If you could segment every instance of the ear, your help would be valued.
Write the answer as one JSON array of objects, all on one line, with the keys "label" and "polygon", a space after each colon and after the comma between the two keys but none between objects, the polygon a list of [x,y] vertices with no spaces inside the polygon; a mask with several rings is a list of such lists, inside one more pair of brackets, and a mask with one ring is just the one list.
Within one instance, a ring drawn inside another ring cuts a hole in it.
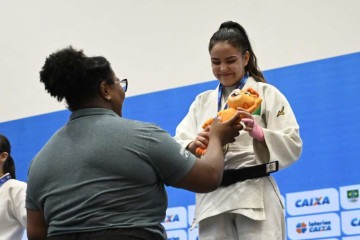
[{"label": "ear", "polygon": [[111,99],[109,88],[109,85],[105,82],[103,82],[105,81],[101,82],[99,89],[100,96],[106,101],[110,101]]},{"label": "ear", "polygon": [[250,59],[250,52],[248,51],[247,50],[244,54],[243,59],[244,57],[245,66],[247,66]]},{"label": "ear", "polygon": [[0,163],[4,163],[6,159],[7,159],[9,154],[7,152],[4,152],[0,153]]}]

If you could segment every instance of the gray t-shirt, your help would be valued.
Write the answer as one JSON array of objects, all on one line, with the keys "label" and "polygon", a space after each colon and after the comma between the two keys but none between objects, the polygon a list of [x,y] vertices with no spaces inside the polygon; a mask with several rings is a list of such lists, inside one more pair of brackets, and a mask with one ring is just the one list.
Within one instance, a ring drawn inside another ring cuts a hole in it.
[{"label": "gray t-shirt", "polygon": [[124,228],[141,227],[164,236],[165,232],[160,223],[164,220],[167,206],[167,197],[164,184],[171,186],[175,184],[189,172],[195,163],[195,157],[179,145],[167,132],[152,124],[121,118],[112,111],[100,108],[91,108],[73,112],[68,123],[54,135],[34,158],[29,169],[26,208],[44,211],[45,219],[48,224],[48,236],[52,236],[74,232],[81,232],[101,230],[111,228]]}]

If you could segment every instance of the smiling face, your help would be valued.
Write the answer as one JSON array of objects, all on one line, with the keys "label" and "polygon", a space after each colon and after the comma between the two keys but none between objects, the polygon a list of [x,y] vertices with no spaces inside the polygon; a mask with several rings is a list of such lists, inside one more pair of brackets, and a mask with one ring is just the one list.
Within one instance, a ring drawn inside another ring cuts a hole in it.
[{"label": "smiling face", "polygon": [[245,74],[245,66],[247,66],[249,60],[249,56],[250,56],[249,52],[245,52],[243,55],[240,50],[234,47],[230,44],[225,42],[219,42],[214,45],[211,50],[210,53],[212,69],[214,76],[226,87],[234,86],[242,79]]}]

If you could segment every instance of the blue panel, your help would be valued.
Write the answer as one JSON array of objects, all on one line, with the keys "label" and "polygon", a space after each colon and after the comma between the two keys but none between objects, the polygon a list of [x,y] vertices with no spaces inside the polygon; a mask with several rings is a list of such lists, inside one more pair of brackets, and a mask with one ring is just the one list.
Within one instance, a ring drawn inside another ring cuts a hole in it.
[{"label": "blue panel", "polygon": [[358,97],[360,89],[360,53],[343,56],[272,70],[265,73],[267,79],[281,90],[287,97],[293,108],[300,126],[300,130],[304,143],[303,153],[299,162],[287,169],[276,174],[282,188],[285,192],[292,191],[300,191],[314,187],[318,188],[359,183],[360,164],[356,161],[360,159],[357,151],[360,147],[358,139],[359,128],[358,119],[360,119],[360,101]]},{"label": "blue panel", "polygon": [[217,81],[211,81],[209,82],[167,90],[141,95],[139,96],[126,98],[123,111],[123,116],[127,118],[145,121],[155,123],[167,131],[172,135],[174,135],[176,127],[186,114],[193,100],[195,99],[196,95],[206,90],[212,89],[217,86]]},{"label": "blue panel", "polygon": [[12,155],[15,161],[16,169],[17,179],[26,181],[27,177],[27,170],[31,160],[52,135],[63,125],[65,124],[68,119],[70,112],[66,110],[58,112],[41,115],[17,120],[0,123],[0,132],[9,138],[12,146]]}]

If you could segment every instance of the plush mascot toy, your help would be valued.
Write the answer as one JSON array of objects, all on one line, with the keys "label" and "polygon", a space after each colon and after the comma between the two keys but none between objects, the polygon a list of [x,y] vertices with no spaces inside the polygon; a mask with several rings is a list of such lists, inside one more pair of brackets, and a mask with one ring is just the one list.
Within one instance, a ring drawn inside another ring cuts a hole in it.
[{"label": "plush mascot toy", "polygon": [[[234,89],[228,98],[227,102],[228,108],[220,111],[217,113],[217,117],[221,119],[221,123],[222,122],[229,120],[235,115],[239,107],[244,109],[248,112],[252,114],[256,114],[260,111],[260,107],[262,100],[259,95],[255,90],[251,88],[247,88],[246,90]],[[203,129],[212,124],[215,118],[208,118],[202,126]],[[205,154],[206,150],[207,149],[197,148],[195,153],[200,156]]]}]

